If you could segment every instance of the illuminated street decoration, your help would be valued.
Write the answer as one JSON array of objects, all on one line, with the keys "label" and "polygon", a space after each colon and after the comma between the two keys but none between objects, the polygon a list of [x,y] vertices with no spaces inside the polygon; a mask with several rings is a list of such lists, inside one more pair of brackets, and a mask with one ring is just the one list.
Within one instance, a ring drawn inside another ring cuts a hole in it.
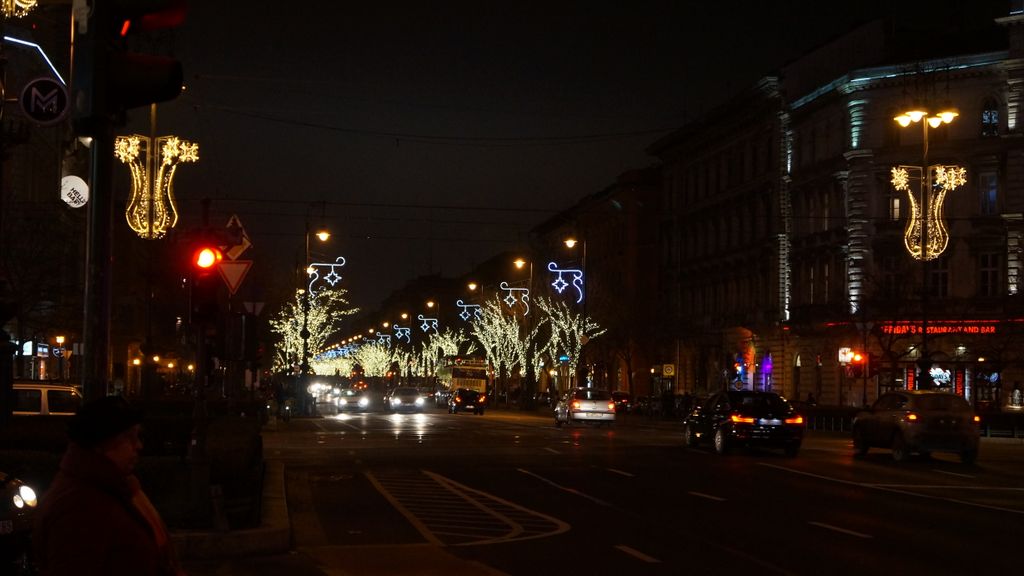
[{"label": "illuminated street decoration", "polygon": [[[459,317],[465,321],[469,321],[471,317],[477,320],[481,319],[481,306],[477,304],[466,304],[460,299],[455,304],[463,310],[459,313]],[[469,312],[471,308],[473,312]]]},{"label": "illuminated street decoration", "polygon": [[421,327],[422,332],[428,332],[431,328],[434,330],[435,334],[439,333],[438,328],[438,319],[434,318],[427,318],[420,314],[416,318],[422,322]]},{"label": "illuminated street decoration", "polygon": [[[911,178],[909,170],[921,171],[921,167],[911,166],[900,166],[891,169],[892,178],[891,182],[896,190],[907,192],[911,209],[904,235],[905,246],[913,258],[920,260],[933,260],[944,252],[949,243],[949,233],[943,218],[943,206],[946,194],[966,183],[966,169],[958,166],[931,165],[927,168],[935,175],[928,174],[928,181],[932,184],[925,183],[928,196],[926,203],[928,214],[922,214],[922,207],[910,185]],[[925,228],[927,232],[927,239],[922,238]],[[924,227],[923,219],[928,219]]]},{"label": "illuminated street decoration", "polygon": [[[551,285],[561,294],[564,290],[570,286],[574,287],[577,291],[578,295],[577,303],[582,302],[584,294],[583,289],[583,284],[584,278],[582,270],[576,269],[559,269],[555,262],[548,263],[548,270],[558,275]],[[564,279],[562,275],[572,275],[571,284]]]},{"label": "illuminated street decoration", "polygon": [[517,302],[522,302],[525,307],[524,316],[528,314],[530,309],[529,302],[529,288],[510,287],[507,282],[503,281],[500,284],[500,289],[507,292],[507,295],[502,300],[511,308],[515,306]]},{"label": "illuminated street decoration", "polygon": [[[165,136],[152,139],[143,135],[117,136],[114,153],[116,158],[129,166],[132,179],[132,191],[125,215],[129,226],[143,239],[155,239],[163,237],[169,229],[174,227],[179,220],[173,192],[173,179],[178,165],[183,162],[198,162],[198,144],[185,141],[175,136]],[[151,149],[155,147],[156,151],[155,158]]]},{"label": "illuminated street decoration", "polygon": [[402,327],[395,325],[394,327],[396,340],[401,340],[404,338],[407,343],[411,343],[411,327]]},{"label": "illuminated street decoration", "polygon": [[[310,295],[315,296],[317,292],[313,286],[320,280],[324,280],[333,288],[343,277],[338,273],[338,269],[346,265],[346,259],[340,255],[334,262],[315,262],[310,264],[307,270],[310,277],[310,281],[308,286]],[[320,276],[320,270],[329,269],[329,271],[322,279]]]},{"label": "illuminated street decoration", "polygon": [[382,333],[378,333],[378,343],[382,343],[389,347],[391,346],[391,335]]},{"label": "illuminated street decoration", "polygon": [[2,5],[2,12],[5,17],[10,18],[19,18],[26,15],[36,6],[37,2],[36,0],[3,0]]}]

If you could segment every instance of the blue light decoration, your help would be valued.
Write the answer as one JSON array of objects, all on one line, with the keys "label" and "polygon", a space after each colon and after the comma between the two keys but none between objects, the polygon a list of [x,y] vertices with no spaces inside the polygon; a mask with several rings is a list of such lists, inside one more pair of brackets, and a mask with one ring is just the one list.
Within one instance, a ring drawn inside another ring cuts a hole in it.
[{"label": "blue light decoration", "polygon": [[[459,313],[459,317],[466,321],[470,321],[470,317],[478,320],[482,317],[481,306],[477,304],[466,304],[460,299],[455,304],[463,310]],[[472,312],[468,311],[472,308]]]},{"label": "blue light decoration", "polygon": [[382,343],[391,348],[391,339],[392,339],[390,334],[378,333],[378,343]]},{"label": "blue light decoration", "polygon": [[[583,284],[584,278],[582,270],[578,269],[559,269],[558,264],[551,261],[548,265],[548,270],[558,275],[551,285],[561,294],[564,290],[570,286],[574,287],[578,293],[577,303],[581,303],[584,297]],[[571,284],[563,278],[564,274],[572,274]]]},{"label": "blue light decoration", "polygon": [[422,322],[421,327],[422,332],[426,332],[432,328],[435,332],[435,334],[438,333],[438,319],[434,318],[427,318],[420,314],[416,318]]},{"label": "blue light decoration", "polygon": [[309,269],[310,281],[308,286],[310,295],[315,296],[317,293],[313,286],[320,280],[320,270],[325,268],[330,270],[322,279],[333,288],[342,278],[337,269],[346,265],[346,260],[343,256],[339,256],[334,262],[316,262],[309,265]]},{"label": "blue light decoration", "polygon": [[407,343],[411,343],[411,327],[401,327],[397,325],[394,325],[395,335],[395,340],[401,340],[404,338]]},{"label": "blue light decoration", "polygon": [[515,306],[517,302],[522,302],[525,308],[524,316],[529,313],[529,288],[510,287],[507,282],[503,281],[500,284],[500,289],[509,293],[502,300],[511,308]]}]

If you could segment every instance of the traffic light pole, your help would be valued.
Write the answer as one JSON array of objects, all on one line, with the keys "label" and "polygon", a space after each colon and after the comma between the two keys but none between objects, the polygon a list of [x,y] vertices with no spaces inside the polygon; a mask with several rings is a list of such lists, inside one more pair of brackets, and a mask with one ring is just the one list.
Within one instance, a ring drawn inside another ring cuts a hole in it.
[{"label": "traffic light pole", "polygon": [[86,275],[84,307],[84,322],[83,391],[87,400],[107,395],[110,379],[110,348],[112,289],[112,244],[113,226],[112,173],[113,127],[110,121],[97,121],[92,135],[91,156],[91,186],[87,230]]}]

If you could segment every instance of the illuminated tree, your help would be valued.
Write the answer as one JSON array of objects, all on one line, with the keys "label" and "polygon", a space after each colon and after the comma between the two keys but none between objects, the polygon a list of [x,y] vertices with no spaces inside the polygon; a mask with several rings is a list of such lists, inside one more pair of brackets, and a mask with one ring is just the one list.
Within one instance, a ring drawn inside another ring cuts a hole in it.
[{"label": "illuminated tree", "polygon": [[580,356],[583,346],[590,340],[606,332],[592,319],[584,316],[574,310],[564,301],[556,301],[539,296],[535,301],[538,308],[545,313],[550,329],[549,339],[542,351],[553,359],[567,355],[570,374],[576,374]]},{"label": "illuminated tree", "polygon": [[[346,289],[336,288],[309,295],[309,314],[306,323],[309,334],[307,344],[310,358],[314,358],[323,352],[330,337],[340,329],[340,323],[343,317],[358,312],[358,308],[350,307],[345,297]],[[306,297],[302,290],[297,290],[293,301],[286,303],[279,312],[270,321],[271,331],[279,337],[273,368],[280,370],[290,367],[302,349],[303,299]]]},{"label": "illuminated tree", "polygon": [[398,360],[398,356],[393,348],[381,342],[377,341],[361,345],[353,352],[351,356],[355,363],[359,365],[363,370],[364,375],[371,377],[382,377],[386,376],[394,362]]},{"label": "illuminated tree", "polygon": [[525,344],[520,338],[520,328],[516,317],[503,309],[502,301],[497,297],[482,304],[480,318],[472,324],[471,333],[483,350],[486,360],[497,372],[502,378],[516,369],[525,357]]}]

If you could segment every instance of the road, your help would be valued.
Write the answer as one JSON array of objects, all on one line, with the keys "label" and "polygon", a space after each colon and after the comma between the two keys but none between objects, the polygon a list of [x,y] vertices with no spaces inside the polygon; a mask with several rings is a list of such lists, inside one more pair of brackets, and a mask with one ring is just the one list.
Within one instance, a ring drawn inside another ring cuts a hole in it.
[{"label": "road", "polygon": [[717,456],[710,448],[683,448],[678,425],[628,415],[610,429],[581,425],[561,429],[540,414],[493,410],[482,416],[431,411],[410,415],[369,414],[292,420],[264,433],[265,456],[284,461],[294,545],[292,555],[190,565],[192,574],[520,574],[803,574],[980,574],[1019,570],[1024,519],[1024,443],[985,440],[977,464],[968,467],[945,455],[898,464],[882,449],[856,460],[846,436],[811,432],[796,459],[768,451]]}]

